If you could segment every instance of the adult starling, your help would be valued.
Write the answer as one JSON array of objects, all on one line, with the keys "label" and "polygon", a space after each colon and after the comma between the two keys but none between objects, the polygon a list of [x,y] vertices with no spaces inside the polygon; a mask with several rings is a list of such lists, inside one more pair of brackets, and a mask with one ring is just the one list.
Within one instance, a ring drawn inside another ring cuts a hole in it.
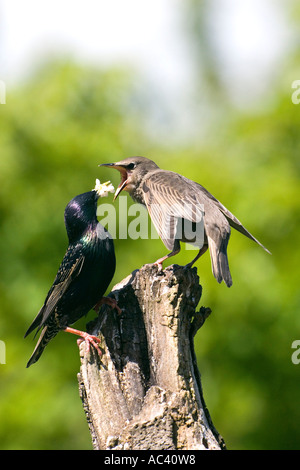
[{"label": "adult starling", "polygon": [[88,347],[92,344],[101,356],[101,351],[98,345],[99,338],[69,327],[69,326],[85,315],[93,308],[98,307],[102,303],[107,303],[118,309],[113,299],[102,298],[113,277],[115,270],[115,256],[113,240],[105,228],[98,222],[96,214],[97,210],[97,201],[100,196],[105,196],[110,192],[114,192],[114,188],[109,182],[101,185],[96,179],[96,186],[94,190],[78,195],[71,200],[66,207],[64,215],[69,244],[52,286],[42,307],[26,333],[25,337],[37,327],[37,332],[42,329],[40,336],[32,355],[27,364],[27,368],[39,359],[48,342],[61,330],[79,335],[88,342]]},{"label": "adult starling", "polygon": [[227,247],[230,236],[230,226],[257,243],[269,253],[270,253],[257,239],[248,232],[238,219],[201,185],[177,173],[160,169],[154,162],[144,157],[130,157],[118,162],[99,165],[117,169],[121,175],[121,181],[115,193],[114,199],[124,190],[128,191],[134,201],[145,205],[160,237],[170,253],[157,260],[155,264],[162,266],[163,261],[176,254],[180,251],[180,241],[191,243],[199,248],[198,255],[186,266],[192,266],[199,257],[209,248],[213,275],[220,284],[223,279],[228,288],[233,284],[229,268],[227,253]]}]

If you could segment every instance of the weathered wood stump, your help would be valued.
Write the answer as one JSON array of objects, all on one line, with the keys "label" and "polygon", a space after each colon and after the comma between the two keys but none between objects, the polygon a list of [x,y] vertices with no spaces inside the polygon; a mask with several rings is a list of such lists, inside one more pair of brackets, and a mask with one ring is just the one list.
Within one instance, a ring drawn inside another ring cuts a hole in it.
[{"label": "weathered wood stump", "polygon": [[196,270],[173,265],[161,271],[155,265],[146,265],[135,271],[120,283],[114,287],[110,295],[116,299],[123,313],[119,315],[107,305],[103,306],[97,319],[88,325],[89,332],[103,337],[103,355],[101,359],[94,350],[87,351],[85,343],[81,344],[81,367],[78,376],[80,393],[90,430],[94,449],[167,450],[225,449],[225,443],[213,425],[203,398],[202,389],[194,351],[193,338],[210,313],[210,309],[202,307],[196,312],[202,290]]}]

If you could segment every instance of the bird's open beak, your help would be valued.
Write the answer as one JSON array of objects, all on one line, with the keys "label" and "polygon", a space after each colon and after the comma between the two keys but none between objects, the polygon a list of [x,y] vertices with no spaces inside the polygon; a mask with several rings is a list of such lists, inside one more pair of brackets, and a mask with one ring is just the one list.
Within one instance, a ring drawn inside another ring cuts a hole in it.
[{"label": "bird's open beak", "polygon": [[119,185],[116,190],[114,196],[113,201],[115,201],[115,200],[123,189],[125,189],[126,186],[128,182],[127,179],[128,179],[128,175],[127,171],[125,167],[117,164],[118,163],[108,163],[104,164],[97,165],[99,166],[104,166],[116,169],[120,172],[121,176],[121,180]]}]

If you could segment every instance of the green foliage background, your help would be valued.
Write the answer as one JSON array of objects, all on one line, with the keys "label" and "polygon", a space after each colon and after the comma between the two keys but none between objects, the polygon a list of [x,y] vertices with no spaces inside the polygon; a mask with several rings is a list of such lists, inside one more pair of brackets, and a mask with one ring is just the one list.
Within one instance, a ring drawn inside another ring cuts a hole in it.
[{"label": "green foliage background", "polygon": [[[291,103],[291,87],[279,79],[274,97],[259,113],[238,111],[225,102],[208,135],[181,145],[156,139],[147,132],[145,110],[132,73],[122,69],[99,70],[65,62],[53,61],[40,68],[26,84],[20,85],[8,93],[6,106],[0,106],[0,237],[1,280],[0,285],[0,339],[6,343],[6,364],[0,365],[0,449],[91,449],[90,437],[78,393],[76,374],[79,369],[79,357],[75,337],[61,333],[53,340],[38,363],[28,369],[24,368],[35,344],[31,337],[23,340],[24,333],[39,309],[53,280],[67,245],[63,216],[65,206],[72,197],[93,187],[97,177],[118,184],[119,175],[97,165],[131,155],[147,155],[163,168],[179,172],[203,185],[223,202],[271,252],[272,256],[236,232],[232,234],[229,246],[229,258],[233,280],[232,289],[217,284],[212,275],[208,253],[198,261],[197,267],[203,289],[201,304],[212,308],[213,313],[196,337],[196,348],[206,401],[215,425],[230,449],[298,449],[300,440],[299,367],[291,362],[292,342],[300,337],[299,292],[299,193],[300,107]],[[166,252],[160,240],[115,240],[117,270],[112,284],[117,283],[137,267],[155,260]],[[183,250],[172,262],[183,264],[190,260],[194,252]],[[93,317],[92,313],[76,325],[81,328]],[[296,67],[291,60],[290,73],[294,78]]]}]

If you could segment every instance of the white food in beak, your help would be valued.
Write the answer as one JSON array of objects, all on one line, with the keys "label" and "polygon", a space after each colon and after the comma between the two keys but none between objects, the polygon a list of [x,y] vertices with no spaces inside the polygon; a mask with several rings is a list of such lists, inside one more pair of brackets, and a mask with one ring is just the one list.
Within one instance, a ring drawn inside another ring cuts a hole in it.
[{"label": "white food in beak", "polygon": [[113,185],[112,185],[110,181],[104,182],[106,183],[101,184],[99,179],[96,179],[96,182],[94,190],[95,190],[100,197],[107,197],[108,195],[108,193],[114,193],[115,190]]}]

